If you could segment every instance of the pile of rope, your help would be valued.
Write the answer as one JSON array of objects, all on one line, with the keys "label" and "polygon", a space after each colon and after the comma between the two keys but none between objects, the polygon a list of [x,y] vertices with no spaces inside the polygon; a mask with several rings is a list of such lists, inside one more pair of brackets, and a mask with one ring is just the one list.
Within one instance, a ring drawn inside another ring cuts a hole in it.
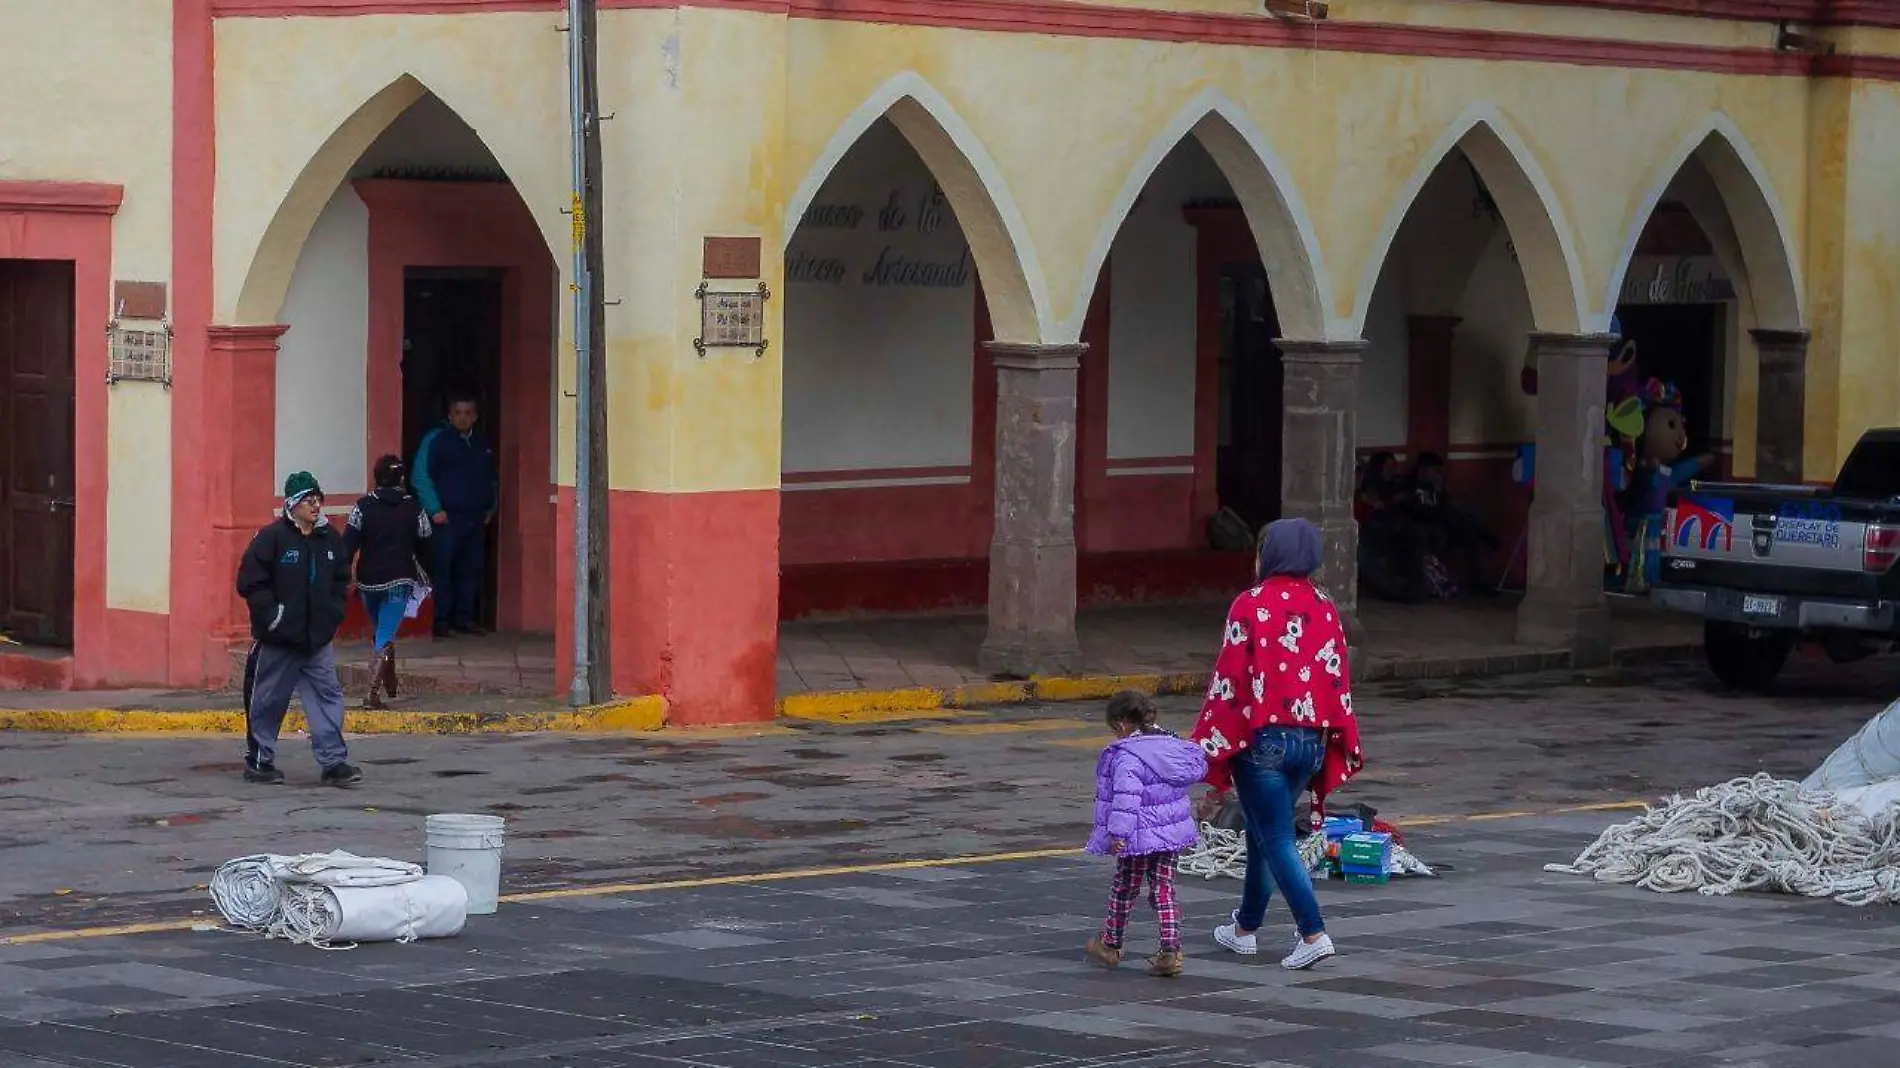
[{"label": "pile of rope", "polygon": [[[1221,877],[1241,879],[1245,877],[1247,850],[1244,832],[1220,828],[1208,822],[1200,825],[1200,839],[1196,846],[1182,854],[1176,868],[1181,874],[1210,880]],[[1393,874],[1434,876],[1433,870],[1396,842],[1392,846],[1390,870]],[[1324,868],[1326,859],[1326,838],[1316,832],[1299,841],[1300,855],[1309,872],[1319,872]]]},{"label": "pile of rope", "polygon": [[1597,881],[1628,884],[1667,894],[1695,890],[1705,895],[1724,896],[1740,891],[1767,890],[1832,900],[1849,905],[1900,903],[1900,808],[1890,808],[1871,818],[1829,791],[1804,791],[1802,785],[1759,774],[1669,798],[1630,822],[1610,827],[1570,865],[1547,865],[1546,872],[1594,876]]}]

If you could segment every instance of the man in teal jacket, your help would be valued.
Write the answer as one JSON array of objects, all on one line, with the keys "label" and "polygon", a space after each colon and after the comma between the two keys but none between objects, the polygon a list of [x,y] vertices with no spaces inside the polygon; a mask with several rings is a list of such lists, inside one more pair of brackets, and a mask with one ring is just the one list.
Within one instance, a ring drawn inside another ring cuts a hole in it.
[{"label": "man in teal jacket", "polygon": [[499,487],[493,451],[474,431],[479,415],[479,403],[469,395],[451,397],[445,422],[422,438],[412,469],[413,488],[436,528],[433,562],[436,600],[434,626],[437,638],[485,633],[479,624],[478,604],[485,571],[486,527],[495,517],[499,501]]}]

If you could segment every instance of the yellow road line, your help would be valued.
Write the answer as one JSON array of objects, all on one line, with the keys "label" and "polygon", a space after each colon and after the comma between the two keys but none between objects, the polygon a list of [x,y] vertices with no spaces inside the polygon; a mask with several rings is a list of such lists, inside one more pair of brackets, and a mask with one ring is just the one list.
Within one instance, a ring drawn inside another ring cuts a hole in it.
[{"label": "yellow road line", "polygon": [[1461,823],[1470,823],[1588,813],[1633,810],[1645,808],[1652,802],[1642,800],[1622,801],[1586,804],[1541,810],[1525,810],[1475,814],[1408,817],[1391,821],[1402,829]]},{"label": "yellow road line", "polygon": [[797,880],[838,876],[1070,857],[1082,855],[1084,851],[1078,848],[1065,847],[1006,853],[841,866],[794,869],[771,872],[640,883],[611,884],[503,895],[497,899],[502,902],[519,903],[673,890]]},{"label": "yellow road line", "polygon": [[[756,873],[647,882],[593,885],[501,895],[498,901],[517,904],[735,885],[759,884],[830,877],[1074,857],[1085,853],[1081,848],[1066,847],[999,853],[781,870]],[[0,938],[0,946],[41,944],[182,931],[216,924],[205,918],[37,932]],[[1650,801],[1632,800],[1577,805],[1545,810],[1395,818],[1394,823],[1406,828],[1595,812],[1630,810],[1646,807]]]},{"label": "yellow road line", "polygon": [[180,931],[199,926],[214,925],[214,921],[206,919],[166,921],[39,932],[0,938],[0,946],[37,944]]}]

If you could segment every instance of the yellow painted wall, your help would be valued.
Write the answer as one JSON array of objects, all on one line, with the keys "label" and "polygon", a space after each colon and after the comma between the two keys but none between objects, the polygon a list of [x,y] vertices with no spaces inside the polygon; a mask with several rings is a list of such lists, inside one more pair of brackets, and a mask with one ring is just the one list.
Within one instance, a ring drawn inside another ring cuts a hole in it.
[{"label": "yellow painted wall", "polygon": [[1842,86],[1846,128],[1840,142],[1844,157],[1840,230],[1827,236],[1831,248],[1838,241],[1839,275],[1827,281],[1838,286],[1837,328],[1838,385],[1835,390],[1837,419],[1833,432],[1834,456],[1817,456],[1817,434],[1809,434],[1808,478],[1829,478],[1863,430],[1869,427],[1900,425],[1900,356],[1896,356],[1896,339],[1900,339],[1900,84],[1855,82]]},{"label": "yellow painted wall", "polygon": [[[124,201],[113,222],[113,278],[169,283],[171,271],[171,0],[69,0],[55,4],[9,0],[0,4],[0,180],[96,181],[124,186]],[[129,382],[110,389],[108,412],[110,432],[106,602],[113,608],[157,612],[169,611],[169,539],[153,535],[170,527],[170,396],[161,386]],[[104,323],[80,323],[78,330],[104,330]]]},{"label": "yellow painted wall", "polygon": [[[609,311],[613,485],[620,489],[703,490],[774,487],[778,480],[781,304],[768,302],[768,354],[693,354],[701,237],[758,235],[765,245],[764,281],[782,298],[780,251],[798,200],[849,147],[849,132],[907,93],[900,124],[928,161],[958,164],[939,173],[976,252],[1000,336],[1019,341],[1072,340],[1118,223],[1153,166],[1211,109],[1229,132],[1228,177],[1259,224],[1275,214],[1266,179],[1275,174],[1286,206],[1280,245],[1311,257],[1311,278],[1275,278],[1287,332],[1355,337],[1385,250],[1415,188],[1461,130],[1475,123],[1499,134],[1502,170],[1521,170],[1546,204],[1557,240],[1543,254],[1552,284],[1532,294],[1540,329],[1604,328],[1629,245],[1683,159],[1712,131],[1729,138],[1773,205],[1756,246],[1780,249],[1784,233],[1810,300],[1822,301],[1809,229],[1824,222],[1810,195],[1811,106],[1832,84],[1782,78],[983,33],[702,10],[615,10],[602,14],[602,106],[618,116],[606,126],[608,296],[623,302]],[[566,269],[568,169],[563,45],[554,14],[237,20],[219,23],[217,304],[220,321],[273,321],[303,233],[335,183],[367,142],[426,85],[472,124],[522,191]],[[1334,19],[1376,18],[1461,26],[1476,14],[1510,15],[1513,28],[1704,43],[1753,43],[1769,26],[1432,0],[1340,0]],[[1883,166],[1896,132],[1883,98],[1859,106],[1851,158]],[[1879,220],[1877,166],[1854,189],[1856,211]],[[1840,259],[1844,268],[1892,273],[1869,244]],[[1866,310],[1839,319],[1869,337],[1881,320]],[[1224,10],[1219,0],[1165,6]],[[565,422],[562,469],[572,467]],[[384,92],[407,73],[417,84]]]}]

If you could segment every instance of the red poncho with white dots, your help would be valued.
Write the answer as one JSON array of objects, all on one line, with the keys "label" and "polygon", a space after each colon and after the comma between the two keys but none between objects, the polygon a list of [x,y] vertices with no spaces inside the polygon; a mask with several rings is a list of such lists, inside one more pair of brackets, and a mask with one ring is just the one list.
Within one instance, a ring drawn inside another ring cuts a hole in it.
[{"label": "red poncho with white dots", "polygon": [[1231,759],[1250,744],[1255,733],[1265,727],[1304,727],[1323,731],[1326,744],[1325,761],[1311,788],[1321,800],[1363,768],[1358,727],[1352,704],[1346,637],[1335,604],[1309,580],[1277,575],[1239,596],[1232,604],[1206,700],[1192,736],[1208,754],[1207,782],[1223,792],[1232,786]]}]

